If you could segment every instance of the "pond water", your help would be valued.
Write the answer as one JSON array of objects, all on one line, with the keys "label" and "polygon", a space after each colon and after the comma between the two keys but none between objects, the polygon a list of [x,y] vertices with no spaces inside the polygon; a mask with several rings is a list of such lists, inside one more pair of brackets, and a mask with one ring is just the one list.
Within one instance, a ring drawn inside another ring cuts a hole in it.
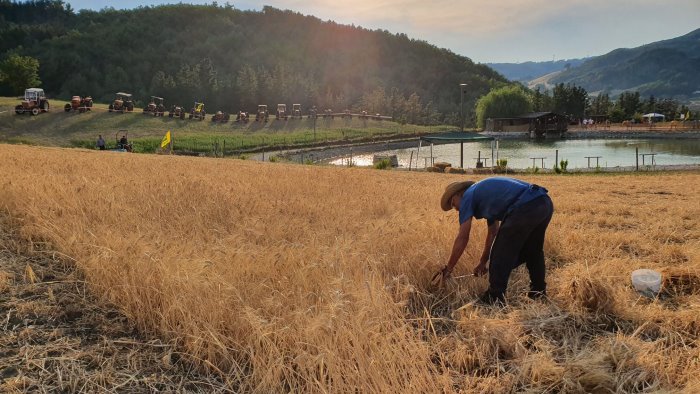
[{"label": "pond water", "polygon": [[[486,167],[491,166],[492,156],[492,144],[494,159],[507,159],[509,168],[533,168],[533,157],[535,166],[541,167],[544,157],[544,168],[553,168],[556,150],[560,160],[568,160],[568,169],[596,167],[596,155],[599,167],[618,167],[635,166],[635,148],[639,149],[639,166],[652,164],[661,165],[689,165],[700,164],[700,139],[569,139],[540,141],[520,140],[498,140],[498,152],[491,141],[485,141],[464,143],[464,168],[475,168],[478,156],[483,160]],[[359,166],[371,166],[374,155],[397,155],[399,167],[407,168],[413,152],[412,167],[422,168],[430,165],[431,159],[430,145],[424,145],[418,155],[417,146],[406,149],[385,150],[366,154],[353,155],[352,162]],[[441,161],[451,163],[455,168],[460,166],[460,144],[433,145],[432,155],[435,162]],[[346,165],[351,157],[347,156],[331,161],[331,164]]]}]

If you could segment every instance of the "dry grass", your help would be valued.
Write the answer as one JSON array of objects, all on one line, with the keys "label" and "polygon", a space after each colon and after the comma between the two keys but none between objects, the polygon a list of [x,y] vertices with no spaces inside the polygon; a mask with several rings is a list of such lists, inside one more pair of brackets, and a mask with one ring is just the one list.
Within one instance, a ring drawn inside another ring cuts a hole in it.
[{"label": "dry grass", "polygon": [[[557,209],[545,244],[551,302],[531,302],[524,297],[528,273],[518,268],[511,281],[508,307],[499,310],[468,305],[487,284],[484,279],[463,278],[440,290],[429,288],[428,277],[446,261],[457,226],[456,213],[442,213],[437,202],[444,185],[465,175],[373,171],[354,168],[329,168],[224,160],[114,154],[0,145],[0,207],[21,221],[20,233],[26,240],[43,241],[66,261],[74,260],[93,290],[104,302],[117,306],[140,331],[172,343],[202,369],[224,377],[229,389],[246,392],[437,392],[468,391],[595,392],[677,390],[692,392],[698,387],[700,299],[692,277],[700,272],[700,203],[697,197],[700,174],[609,175],[524,177],[549,188]],[[629,272],[639,268],[682,270],[675,289],[656,301],[638,297],[629,284]],[[478,222],[456,275],[469,271],[480,254],[486,226]]]},{"label": "dry grass", "polygon": [[[56,254],[43,250],[41,245],[21,241],[13,232],[18,227],[10,224],[6,215],[0,215],[0,393],[86,392],[179,392],[188,391],[211,392],[226,392],[226,384],[216,375],[204,375],[193,372],[191,362],[182,362],[177,350],[159,340],[140,336],[129,321],[117,311],[96,301],[87,291],[73,264],[63,264]],[[28,271],[32,272],[33,280],[22,279]],[[25,250],[30,246],[36,251],[28,256]]]}]

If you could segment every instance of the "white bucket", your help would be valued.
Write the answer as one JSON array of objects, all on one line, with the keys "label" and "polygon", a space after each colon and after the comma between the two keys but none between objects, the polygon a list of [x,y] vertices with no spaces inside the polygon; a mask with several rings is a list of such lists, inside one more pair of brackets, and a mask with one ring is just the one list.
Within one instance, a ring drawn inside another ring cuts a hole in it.
[{"label": "white bucket", "polygon": [[636,291],[647,297],[653,298],[657,296],[661,290],[662,276],[658,271],[647,269],[640,269],[632,272],[631,276],[632,284]]}]

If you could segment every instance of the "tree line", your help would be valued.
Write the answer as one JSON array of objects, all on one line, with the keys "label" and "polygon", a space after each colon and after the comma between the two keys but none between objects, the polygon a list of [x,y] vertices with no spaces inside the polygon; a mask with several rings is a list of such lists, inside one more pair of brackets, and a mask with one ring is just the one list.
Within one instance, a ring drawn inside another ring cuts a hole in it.
[{"label": "tree line", "polygon": [[538,88],[530,90],[521,85],[508,86],[495,89],[477,101],[476,113],[477,127],[483,128],[488,118],[497,118],[516,117],[529,112],[553,112],[565,115],[573,121],[596,117],[604,117],[612,122],[617,123],[627,120],[641,122],[643,114],[652,112],[664,115],[669,120],[680,119],[681,115],[690,115],[692,119],[698,119],[698,113],[691,114],[688,107],[677,100],[668,98],[642,97],[639,92],[623,92],[615,99],[604,93],[591,98],[585,89],[577,85],[558,83],[551,91]]},{"label": "tree line", "polygon": [[[476,64],[467,58],[404,35],[340,24],[266,6],[262,11],[241,11],[230,5],[168,5],[127,10],[74,11],[60,0],[34,0],[22,3],[0,0],[0,62],[15,56],[35,58],[39,63],[38,78],[49,96],[66,99],[73,95],[91,95],[96,101],[109,102],[119,90],[134,94],[138,105],[144,105],[150,95],[164,97],[167,105],[178,104],[189,108],[195,100],[204,102],[209,111],[254,111],[259,104],[301,103],[304,108],[365,111],[393,116],[400,121],[420,124],[433,123],[459,123],[460,103],[464,105],[468,125],[473,116],[476,100],[492,89],[510,83],[486,65]],[[1,83],[0,95],[18,94],[17,87]],[[469,84],[462,101],[459,83]]]}]

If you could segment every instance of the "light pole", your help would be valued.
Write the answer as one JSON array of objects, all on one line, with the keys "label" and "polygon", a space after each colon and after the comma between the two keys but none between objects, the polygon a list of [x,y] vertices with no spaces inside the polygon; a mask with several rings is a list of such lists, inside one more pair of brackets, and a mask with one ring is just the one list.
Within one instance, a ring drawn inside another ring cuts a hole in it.
[{"label": "light pole", "polygon": [[467,86],[467,84],[465,83],[459,83],[461,96],[460,107],[461,129],[460,127],[461,132],[464,132],[464,116],[463,105],[464,93]]},{"label": "light pole", "polygon": [[316,115],[317,111],[315,106],[311,109],[310,113],[313,118],[313,137],[315,143],[316,141],[316,120],[317,116]]}]

